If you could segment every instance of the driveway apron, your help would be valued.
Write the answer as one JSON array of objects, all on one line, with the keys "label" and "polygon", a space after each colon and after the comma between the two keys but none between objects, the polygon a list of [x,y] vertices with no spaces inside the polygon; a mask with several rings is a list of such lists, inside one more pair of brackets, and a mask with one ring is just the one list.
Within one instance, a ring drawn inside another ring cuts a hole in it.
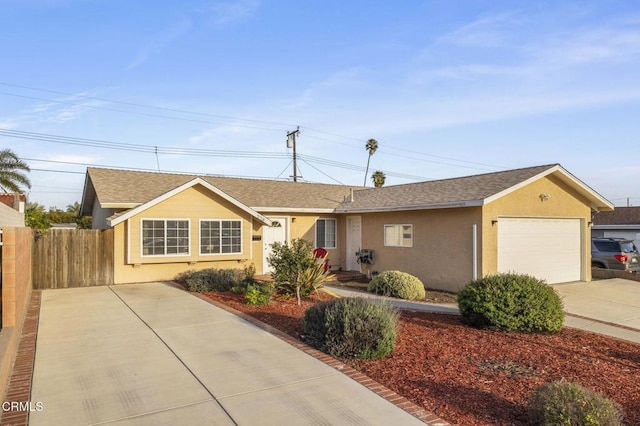
[{"label": "driveway apron", "polygon": [[31,398],[31,402],[42,402],[43,410],[30,412],[30,425],[71,425],[104,424],[140,425],[178,424],[201,425],[365,424],[424,424],[419,420],[338,371],[238,317],[178,289],[161,283],[43,291]]},{"label": "driveway apron", "polygon": [[565,318],[565,325],[635,342],[640,344],[640,283],[635,281],[615,278],[588,282],[579,282],[553,285],[556,292],[562,297],[565,310],[568,314]]}]

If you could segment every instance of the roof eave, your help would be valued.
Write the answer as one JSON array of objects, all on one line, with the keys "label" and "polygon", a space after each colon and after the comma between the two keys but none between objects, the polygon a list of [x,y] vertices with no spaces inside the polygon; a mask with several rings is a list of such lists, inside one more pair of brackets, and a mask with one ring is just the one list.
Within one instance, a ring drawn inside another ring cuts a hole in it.
[{"label": "roof eave", "polygon": [[258,207],[252,206],[251,208],[257,212],[272,213],[278,213],[282,212],[291,213],[333,213],[337,210],[334,208],[310,208],[288,207]]},{"label": "roof eave", "polygon": [[465,201],[455,202],[438,203],[417,205],[381,207],[361,208],[356,207],[354,208],[342,207],[335,210],[336,213],[364,213],[385,212],[408,211],[441,209],[454,208],[477,207],[483,205],[483,200],[469,200]]},{"label": "roof eave", "polygon": [[605,230],[612,230],[616,229],[623,230],[633,230],[640,229],[640,224],[631,224],[617,225],[613,224],[603,225],[594,225],[596,224],[592,225],[592,229]]}]

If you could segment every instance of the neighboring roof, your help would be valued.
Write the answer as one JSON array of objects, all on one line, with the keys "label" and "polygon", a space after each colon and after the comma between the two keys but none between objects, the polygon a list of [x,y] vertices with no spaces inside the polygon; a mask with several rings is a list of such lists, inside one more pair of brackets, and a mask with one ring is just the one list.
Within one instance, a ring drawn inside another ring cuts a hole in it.
[{"label": "neighboring roof", "polygon": [[259,211],[322,211],[331,212],[350,192],[349,186],[296,182],[210,176],[202,176],[95,168],[88,168],[82,202],[81,214],[90,215],[96,197],[102,208],[123,209],[130,209],[149,202],[197,178],[202,179],[247,206]]},{"label": "neighboring roof", "polygon": [[593,226],[606,225],[636,225],[640,226],[640,207],[616,207],[615,210],[603,212],[593,215]]},{"label": "neighboring roof", "polygon": [[[595,211],[613,210],[613,204],[557,164],[553,164],[456,178],[377,188],[353,188],[348,186],[298,182],[146,172],[96,168],[88,168],[82,203],[81,215],[89,215],[96,198],[102,208],[139,210],[146,208],[176,190],[193,182],[211,185],[210,189],[220,194],[226,194],[253,214],[272,212],[324,212],[351,213],[479,206],[489,203],[539,179],[551,175],[555,176],[587,200]],[[119,222],[129,216],[129,211],[116,214],[111,219]],[[353,190],[353,201],[349,195]]]},{"label": "neighboring roof", "polygon": [[594,210],[610,210],[614,208],[610,202],[583,183],[557,164],[553,164],[526,168],[448,179],[393,186],[355,191],[353,203],[344,203],[337,211],[354,213],[358,212],[383,211],[480,206],[495,200],[542,177],[553,174],[574,189],[588,200]]},{"label": "neighboring roof", "polygon": [[[14,207],[14,202],[16,194],[14,193],[0,193],[0,203],[2,203],[12,208]],[[17,194],[19,198],[19,201],[24,202],[26,202],[26,198],[25,194]]]}]

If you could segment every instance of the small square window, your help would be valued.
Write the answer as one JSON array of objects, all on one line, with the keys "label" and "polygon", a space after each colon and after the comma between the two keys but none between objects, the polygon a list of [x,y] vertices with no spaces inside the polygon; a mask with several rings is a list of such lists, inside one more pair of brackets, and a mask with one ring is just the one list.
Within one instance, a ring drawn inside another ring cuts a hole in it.
[{"label": "small square window", "polygon": [[412,247],[413,225],[407,224],[394,224],[392,225],[384,225],[384,245],[394,247]]}]

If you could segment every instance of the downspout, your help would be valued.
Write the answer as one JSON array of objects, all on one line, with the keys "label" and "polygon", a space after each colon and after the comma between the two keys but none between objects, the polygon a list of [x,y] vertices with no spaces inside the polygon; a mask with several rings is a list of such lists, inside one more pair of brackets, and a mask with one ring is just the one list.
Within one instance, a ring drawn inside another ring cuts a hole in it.
[{"label": "downspout", "polygon": [[472,224],[472,263],[473,261],[472,270],[472,279],[477,281],[478,277],[478,253],[477,230],[477,224]]}]

